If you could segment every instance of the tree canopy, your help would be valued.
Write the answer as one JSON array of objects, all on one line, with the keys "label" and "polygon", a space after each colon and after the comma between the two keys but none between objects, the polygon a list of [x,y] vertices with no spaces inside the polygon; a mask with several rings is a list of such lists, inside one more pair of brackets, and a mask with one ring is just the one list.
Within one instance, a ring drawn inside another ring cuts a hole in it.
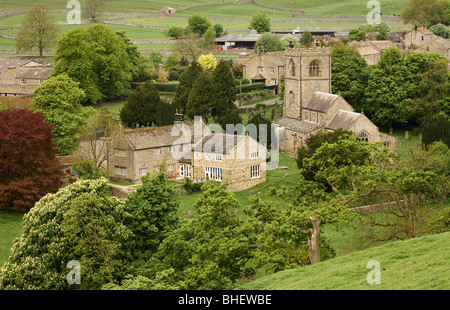
[{"label": "tree canopy", "polygon": [[98,24],[85,28],[79,27],[65,34],[59,39],[54,57],[56,64],[52,75],[66,74],[75,81],[79,82],[81,87],[85,93],[85,102],[89,102],[96,103],[101,100],[108,99],[123,98],[128,95],[130,87],[129,81],[132,79],[132,66],[129,46],[125,43],[123,35],[119,35],[105,25]]},{"label": "tree canopy", "polygon": [[270,18],[264,13],[259,12],[255,12],[254,14],[253,12],[250,22],[250,29],[254,29],[259,33],[271,32],[271,27]]}]

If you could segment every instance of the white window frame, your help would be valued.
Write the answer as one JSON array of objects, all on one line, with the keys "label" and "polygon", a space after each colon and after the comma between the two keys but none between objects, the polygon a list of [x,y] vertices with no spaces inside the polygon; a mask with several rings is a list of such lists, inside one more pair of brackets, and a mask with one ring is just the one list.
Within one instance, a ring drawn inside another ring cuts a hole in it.
[{"label": "white window frame", "polygon": [[154,166],[154,169],[153,169],[155,173],[160,173],[161,171],[160,167],[158,166]]},{"label": "white window frame", "polygon": [[205,159],[207,160],[211,160],[211,155],[209,154],[205,154]]},{"label": "white window frame", "polygon": [[222,181],[222,169],[220,168],[209,167],[205,167],[205,178],[207,178],[209,180]]},{"label": "white window frame", "polygon": [[223,159],[223,155],[221,154],[216,154],[215,158],[217,162],[218,161],[222,161]]},{"label": "white window frame", "polygon": [[255,165],[251,166],[251,179],[261,178],[260,177],[260,165]]},{"label": "white window frame", "polygon": [[270,73],[273,74],[275,73],[275,71],[274,67],[270,67]]},{"label": "white window frame", "polygon": [[261,75],[264,71],[264,67],[258,67],[258,70]]},{"label": "white window frame", "polygon": [[186,164],[180,164],[180,175],[181,177],[185,177],[190,178],[191,176],[191,166]]},{"label": "white window frame", "polygon": [[123,167],[117,167],[116,165],[115,169],[116,175],[125,176],[127,175],[127,168]]},{"label": "white window frame", "polygon": [[140,168],[139,171],[139,176],[140,176],[142,177],[147,175],[149,171],[149,169],[147,168]]},{"label": "white window frame", "polygon": [[255,159],[259,158],[259,152],[251,152],[250,155],[250,159]]},{"label": "white window frame", "polygon": [[154,155],[161,155],[162,151],[161,148],[155,148],[154,151]]},{"label": "white window frame", "polygon": [[175,164],[171,164],[167,165],[167,171],[171,172],[175,171]]},{"label": "white window frame", "polygon": [[115,149],[115,157],[126,157],[126,150],[120,149]]}]

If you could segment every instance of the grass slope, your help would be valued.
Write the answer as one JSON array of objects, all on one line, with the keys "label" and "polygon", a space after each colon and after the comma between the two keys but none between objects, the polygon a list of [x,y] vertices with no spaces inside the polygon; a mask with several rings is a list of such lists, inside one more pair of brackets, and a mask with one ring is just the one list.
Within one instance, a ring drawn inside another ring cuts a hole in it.
[{"label": "grass slope", "polygon": [[[324,262],[295,269],[288,270],[264,277],[244,285],[240,288],[247,290],[446,290],[450,289],[450,242],[450,232],[437,235],[433,235],[402,241],[391,242],[380,246],[338,257]],[[368,284],[367,275],[374,267],[367,268],[367,263],[372,260],[377,260],[380,264],[381,284]]]},{"label": "grass slope", "polygon": [[22,219],[24,214],[19,212],[15,212],[0,210],[0,266],[2,266],[4,262],[8,260],[10,253],[10,248],[12,247],[14,239],[19,237],[22,232]]}]

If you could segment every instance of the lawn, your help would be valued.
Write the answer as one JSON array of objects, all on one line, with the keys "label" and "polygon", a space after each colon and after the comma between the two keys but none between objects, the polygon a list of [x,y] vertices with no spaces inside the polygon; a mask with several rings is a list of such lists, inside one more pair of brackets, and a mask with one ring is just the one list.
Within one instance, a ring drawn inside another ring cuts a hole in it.
[{"label": "lawn", "polygon": [[[241,289],[250,290],[446,290],[450,289],[450,263],[450,232],[401,241],[391,242],[380,246],[338,257],[313,265],[309,265],[299,268],[279,272],[262,278],[244,285]],[[368,284],[367,279],[368,273],[375,268],[366,265],[373,260],[379,261],[380,271],[380,284]]]},{"label": "lawn", "polygon": [[8,211],[0,210],[0,266],[2,266],[4,262],[8,260],[10,253],[10,249],[13,244],[13,240],[18,237],[19,237],[22,231],[22,220],[24,213]]}]

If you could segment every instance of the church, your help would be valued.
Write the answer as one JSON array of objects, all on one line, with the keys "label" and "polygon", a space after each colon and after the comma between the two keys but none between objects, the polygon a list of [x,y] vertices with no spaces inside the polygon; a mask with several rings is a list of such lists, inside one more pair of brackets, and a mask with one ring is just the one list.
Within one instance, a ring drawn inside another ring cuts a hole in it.
[{"label": "church", "polygon": [[371,142],[381,142],[393,152],[397,150],[397,139],[390,135],[380,132],[378,127],[363,113],[357,113],[349,103],[340,95],[332,94],[331,85],[331,48],[318,45],[312,48],[288,48],[283,55],[285,66],[285,81],[284,96],[283,117],[273,123],[284,133],[279,143],[280,151],[295,156],[298,148],[306,146],[306,143],[310,136],[325,130],[332,131],[339,129],[353,131],[359,140]]}]

